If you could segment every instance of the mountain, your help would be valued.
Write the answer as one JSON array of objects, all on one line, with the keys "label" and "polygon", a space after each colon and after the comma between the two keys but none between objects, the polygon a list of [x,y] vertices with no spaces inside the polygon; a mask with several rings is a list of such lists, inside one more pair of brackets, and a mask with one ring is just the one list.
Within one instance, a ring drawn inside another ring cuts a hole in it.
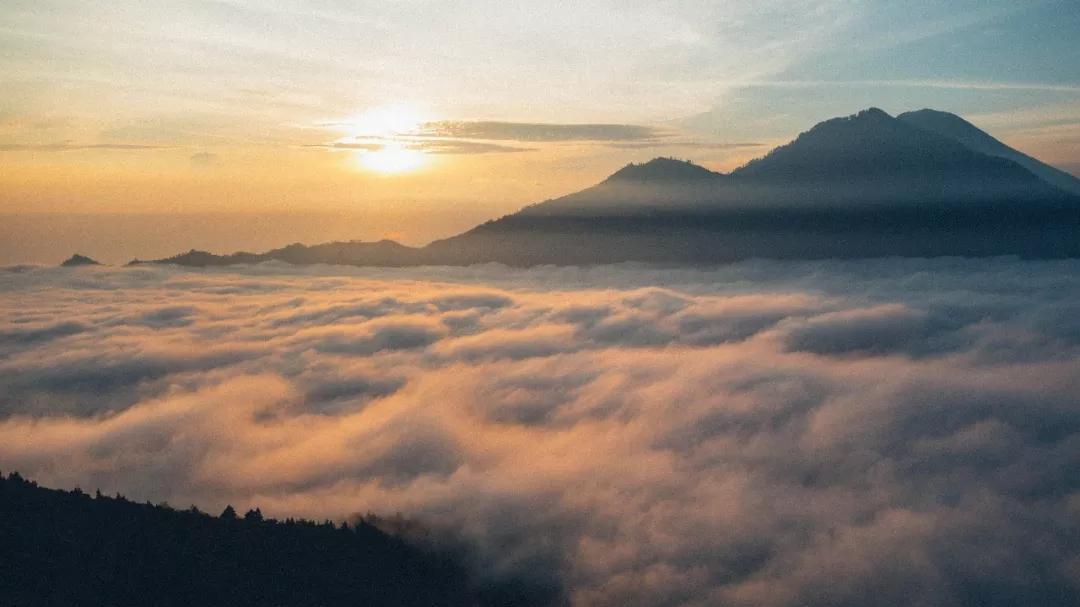
[{"label": "mountain", "polygon": [[297,243],[262,253],[239,252],[227,255],[217,255],[203,251],[194,250],[168,258],[152,261],[134,260],[128,265],[137,265],[145,263],[163,263],[197,267],[260,263],[267,261],[280,261],[296,265],[328,264],[396,267],[422,265],[426,260],[421,250],[403,245],[389,239],[376,242],[337,242],[308,246]]},{"label": "mountain", "polygon": [[614,173],[605,180],[606,183],[624,183],[638,185],[643,184],[706,181],[711,181],[721,177],[722,175],[688,161],[671,158],[660,157],[644,163],[638,164],[631,163]]},{"label": "mountain", "polygon": [[580,216],[623,216],[675,211],[696,212],[703,206],[714,204],[715,194],[722,189],[729,177],[687,161],[668,158],[657,158],[641,164],[630,164],[617,171],[597,185],[573,194],[526,207],[514,215],[525,217]]},{"label": "mountain", "polygon": [[785,145],[735,171],[733,175],[745,186],[757,183],[763,191],[757,203],[783,206],[812,204],[821,206],[922,205],[970,206],[999,202],[1040,206],[1065,199],[1065,195],[1013,161],[972,150],[962,142],[910,125],[874,107],[852,116],[822,122]]},{"label": "mountain", "polygon": [[1009,159],[1023,167],[1044,181],[1056,187],[1074,194],[1080,195],[1080,179],[1066,172],[1046,164],[1006,145],[955,114],[928,109],[898,114],[897,119],[922,129],[959,142],[970,149],[987,155]]},{"label": "mountain", "polygon": [[823,121],[790,142],[726,175],[680,160],[661,158],[624,167],[594,187],[534,205],[419,249],[391,243],[334,243],[309,247],[296,245],[258,255],[217,256],[198,252],[158,261],[194,265],[280,260],[295,263],[347,263],[357,265],[460,265],[495,262],[518,266],[545,264],[578,265],[632,261],[674,264],[713,264],[749,258],[794,259],[1019,255],[1038,258],[1079,257],[1080,249],[1080,197],[1047,182],[1014,159],[977,150],[968,142],[870,108],[854,115]]},{"label": "mountain", "polygon": [[47,489],[14,474],[0,478],[0,594],[3,604],[12,607],[46,605],[82,606],[201,606],[414,605],[473,606],[486,602],[471,589],[472,584],[462,567],[450,559],[419,549],[361,520],[347,528],[299,520],[273,521],[254,509],[240,519],[230,507],[218,518],[193,509],[179,511],[166,506],[135,503],[124,498]]},{"label": "mountain", "polygon": [[63,267],[72,267],[85,266],[102,265],[98,262],[88,257],[76,253],[60,264]]},{"label": "mountain", "polygon": [[426,247],[434,263],[465,263],[496,261],[512,265],[605,263],[623,261],[705,264],[757,257],[787,259],[853,258],[891,256],[981,256],[1010,254],[1034,257],[1080,256],[1080,199],[1052,186],[1011,160],[979,153],[957,141],[926,131],[872,108],[851,116],[824,121],[785,145],[727,175],[688,169],[665,158],[627,167],[596,186],[565,197],[538,204]]}]

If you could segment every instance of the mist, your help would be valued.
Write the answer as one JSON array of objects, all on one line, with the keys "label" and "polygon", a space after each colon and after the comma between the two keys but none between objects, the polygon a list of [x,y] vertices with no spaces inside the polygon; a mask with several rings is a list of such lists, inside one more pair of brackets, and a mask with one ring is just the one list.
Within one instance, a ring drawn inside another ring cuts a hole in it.
[{"label": "mist", "polygon": [[372,241],[388,238],[412,245],[422,245],[435,238],[461,231],[487,218],[493,211],[481,204],[469,209],[421,204],[411,208],[391,208],[373,212],[360,208],[354,212],[337,210],[320,212],[311,210],[246,212],[136,213],[91,213],[77,214],[41,213],[0,214],[0,265],[27,264],[56,264],[75,252],[81,252],[103,263],[121,265],[137,258],[163,257],[194,248],[220,253],[267,250],[298,242],[347,241],[357,239]]},{"label": "mist", "polygon": [[257,505],[269,515],[343,519],[361,512],[406,513],[436,534],[468,544],[482,576],[528,579],[539,603],[670,605],[1069,604],[1080,590],[1079,528],[1080,386],[1080,261],[1031,262],[997,258],[812,262],[745,262],[713,269],[662,269],[634,264],[513,270],[498,265],[401,269],[259,266],[190,272],[175,268],[8,268],[0,276],[0,466],[46,483],[216,510]]}]

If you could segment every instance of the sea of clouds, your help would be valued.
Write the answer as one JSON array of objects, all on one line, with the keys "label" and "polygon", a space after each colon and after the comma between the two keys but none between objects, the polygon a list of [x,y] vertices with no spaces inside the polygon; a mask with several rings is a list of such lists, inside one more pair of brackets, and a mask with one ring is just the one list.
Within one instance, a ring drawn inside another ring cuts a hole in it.
[{"label": "sea of clouds", "polygon": [[361,512],[403,513],[468,543],[483,577],[522,580],[534,599],[588,605],[1067,605],[1080,596],[1080,262],[998,260],[747,262],[710,270],[669,269],[630,265],[515,270],[497,266],[405,269],[294,268],[282,265],[198,271],[159,267],[65,269],[30,267],[0,269],[0,467],[56,487],[74,487],[211,510],[259,505],[268,515],[342,518]]}]

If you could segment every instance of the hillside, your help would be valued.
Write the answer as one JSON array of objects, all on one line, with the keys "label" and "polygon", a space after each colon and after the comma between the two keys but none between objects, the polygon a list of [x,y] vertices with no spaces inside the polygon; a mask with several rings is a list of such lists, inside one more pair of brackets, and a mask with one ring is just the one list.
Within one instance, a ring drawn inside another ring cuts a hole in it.
[{"label": "hillside", "polygon": [[4,605],[14,607],[46,605],[67,606],[242,606],[431,605],[462,606],[480,604],[463,569],[450,559],[425,552],[362,521],[347,530],[328,523],[264,520],[256,510],[243,517],[211,516],[193,509],[182,511],[105,496],[45,489],[14,474],[0,480],[0,596]]},{"label": "hillside", "polygon": [[946,112],[928,109],[898,114],[897,119],[922,129],[959,142],[968,148],[980,153],[1012,160],[1049,184],[1073,194],[1080,195],[1080,179],[1066,172],[1046,164],[1003,143],[959,116]]}]

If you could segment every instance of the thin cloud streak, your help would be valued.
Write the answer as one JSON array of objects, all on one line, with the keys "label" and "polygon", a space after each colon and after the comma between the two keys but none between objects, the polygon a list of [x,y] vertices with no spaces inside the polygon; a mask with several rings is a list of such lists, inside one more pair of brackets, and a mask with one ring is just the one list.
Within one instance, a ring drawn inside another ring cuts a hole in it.
[{"label": "thin cloud streak", "polygon": [[584,124],[534,123],[489,121],[441,121],[424,123],[416,134],[420,136],[429,136],[486,140],[509,140],[527,142],[611,141],[656,140],[671,134],[655,127],[627,124],[606,124],[602,123]]},{"label": "thin cloud streak", "polygon": [[432,154],[444,154],[448,155],[467,154],[510,153],[535,151],[537,148],[530,148],[505,145],[482,141],[476,141],[449,139],[431,139],[429,140],[410,142],[406,144],[405,148],[421,151]]},{"label": "thin cloud streak", "polygon": [[1068,92],[1080,92],[1080,84],[1067,84],[952,80],[919,79],[902,79],[898,80],[765,80],[743,81],[727,80],[719,84],[732,88],[806,88],[829,87],[889,87],[976,90]]},{"label": "thin cloud streak", "polygon": [[83,144],[76,144],[61,142],[48,144],[0,144],[0,151],[11,152],[58,152],[88,150],[113,150],[128,151],[151,150],[172,149],[173,146],[137,144],[111,143]]},{"label": "thin cloud streak", "polygon": [[688,148],[697,149],[712,149],[721,150],[760,147],[768,144],[753,142],[723,142],[689,141],[669,140],[671,141],[641,142],[609,142],[601,144],[611,148],[622,149],[644,149],[670,147]]},{"label": "thin cloud streak", "polygon": [[309,147],[340,150],[377,151],[384,149],[388,146],[399,146],[405,149],[440,155],[458,155],[526,152],[535,151],[535,148],[530,148],[498,144],[489,142],[449,139],[429,139],[419,140],[408,138],[387,138],[385,139],[363,142],[336,142],[325,144],[310,144],[303,147]]}]

